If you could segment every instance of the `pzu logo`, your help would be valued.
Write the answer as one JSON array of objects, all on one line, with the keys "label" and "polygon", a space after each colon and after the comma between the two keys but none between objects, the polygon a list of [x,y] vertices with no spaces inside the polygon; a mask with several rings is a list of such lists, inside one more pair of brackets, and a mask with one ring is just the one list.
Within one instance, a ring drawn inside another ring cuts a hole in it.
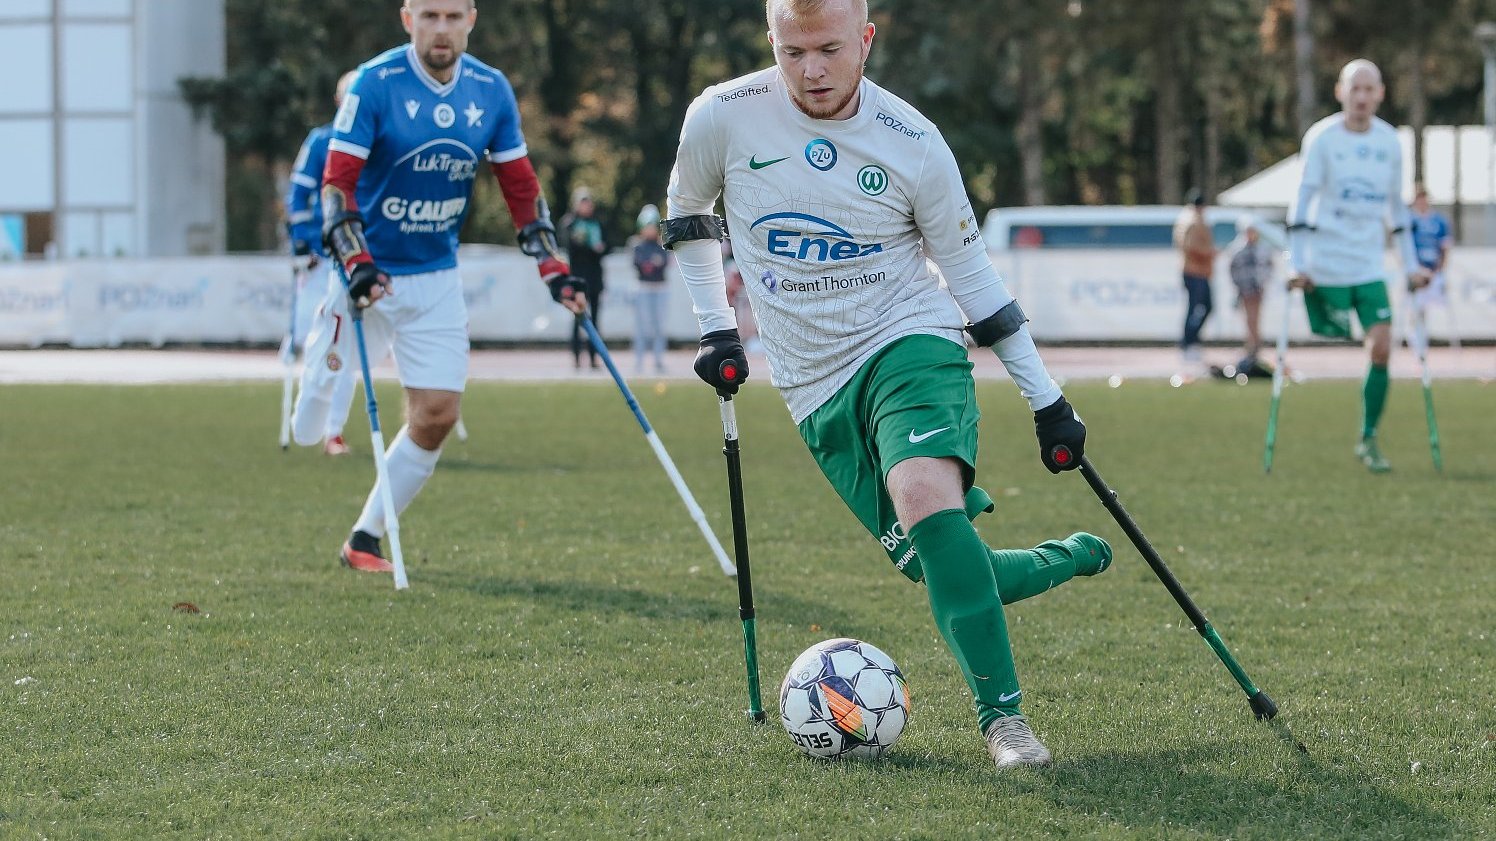
[{"label": "pzu logo", "polygon": [[813,167],[820,171],[828,171],[834,167],[838,157],[836,148],[830,141],[821,138],[810,141],[805,150],[805,158]]},{"label": "pzu logo", "polygon": [[[795,212],[780,212],[761,217],[753,222],[750,228],[767,225],[766,234],[768,250],[775,255],[804,261],[811,260],[822,262],[847,260],[882,252],[882,243],[857,243],[850,232],[830,221],[807,214]],[[790,230],[773,226],[776,221],[782,224],[792,222],[807,223],[811,230]]]}]

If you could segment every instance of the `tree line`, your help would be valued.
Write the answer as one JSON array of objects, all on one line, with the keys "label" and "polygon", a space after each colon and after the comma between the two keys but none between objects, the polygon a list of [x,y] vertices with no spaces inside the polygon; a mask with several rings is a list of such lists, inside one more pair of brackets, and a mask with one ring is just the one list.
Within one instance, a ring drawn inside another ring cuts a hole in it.
[{"label": "tree line", "polygon": [[[870,14],[878,29],[866,73],[934,119],[955,151],[979,217],[989,207],[1032,204],[1177,203],[1192,185],[1210,196],[1295,151],[1306,126],[1338,108],[1332,94],[1335,74],[1349,58],[1367,57],[1381,65],[1389,93],[1380,115],[1397,125],[1480,123],[1482,54],[1472,34],[1477,21],[1496,18],[1496,0],[968,0],[870,0]],[[761,0],[482,0],[468,51],[508,75],[519,99],[527,143],[557,217],[575,186],[591,188],[617,241],[630,232],[635,212],[646,202],[662,203],[684,110],[703,87],[771,64]],[[333,84],[341,73],[408,37],[400,27],[396,0],[371,5],[361,0],[227,0],[228,54],[224,77],[182,79],[186,99],[225,137],[229,160],[229,250],[273,250],[282,244],[280,196],[300,142],[311,127],[331,120]],[[496,183],[480,177],[464,241],[513,242],[513,230]]]}]

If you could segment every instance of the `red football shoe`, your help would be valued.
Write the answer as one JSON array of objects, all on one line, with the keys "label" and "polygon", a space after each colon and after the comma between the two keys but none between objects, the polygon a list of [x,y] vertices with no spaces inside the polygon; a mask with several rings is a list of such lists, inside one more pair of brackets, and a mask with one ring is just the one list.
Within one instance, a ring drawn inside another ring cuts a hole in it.
[{"label": "red football shoe", "polygon": [[364,532],[355,530],[340,551],[340,561],[343,566],[356,570],[366,572],[386,573],[393,572],[394,567],[382,555],[379,539]]}]

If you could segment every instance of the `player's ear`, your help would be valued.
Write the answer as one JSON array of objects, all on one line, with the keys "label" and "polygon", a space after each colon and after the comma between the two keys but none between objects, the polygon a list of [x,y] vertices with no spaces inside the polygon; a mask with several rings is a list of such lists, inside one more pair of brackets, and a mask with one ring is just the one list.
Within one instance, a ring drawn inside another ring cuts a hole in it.
[{"label": "player's ear", "polygon": [[403,29],[408,35],[411,31],[413,21],[410,8],[407,4],[402,3],[400,10],[400,16]]}]

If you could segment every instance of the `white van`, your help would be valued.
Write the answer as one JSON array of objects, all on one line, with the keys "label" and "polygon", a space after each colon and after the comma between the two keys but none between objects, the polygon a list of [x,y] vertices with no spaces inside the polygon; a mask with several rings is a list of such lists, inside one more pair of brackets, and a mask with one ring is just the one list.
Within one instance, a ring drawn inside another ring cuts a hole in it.
[{"label": "white van", "polygon": [[[988,251],[1001,252],[1017,249],[1173,249],[1172,232],[1183,206],[1149,205],[1145,206],[1038,206],[993,208],[987,215],[982,232]],[[1259,230],[1264,239],[1278,247],[1286,247],[1286,234],[1281,226],[1263,220],[1262,215],[1245,209],[1210,206],[1206,210],[1206,218],[1210,223],[1217,248],[1223,248],[1238,236],[1238,220],[1249,217],[1259,220]]]}]

